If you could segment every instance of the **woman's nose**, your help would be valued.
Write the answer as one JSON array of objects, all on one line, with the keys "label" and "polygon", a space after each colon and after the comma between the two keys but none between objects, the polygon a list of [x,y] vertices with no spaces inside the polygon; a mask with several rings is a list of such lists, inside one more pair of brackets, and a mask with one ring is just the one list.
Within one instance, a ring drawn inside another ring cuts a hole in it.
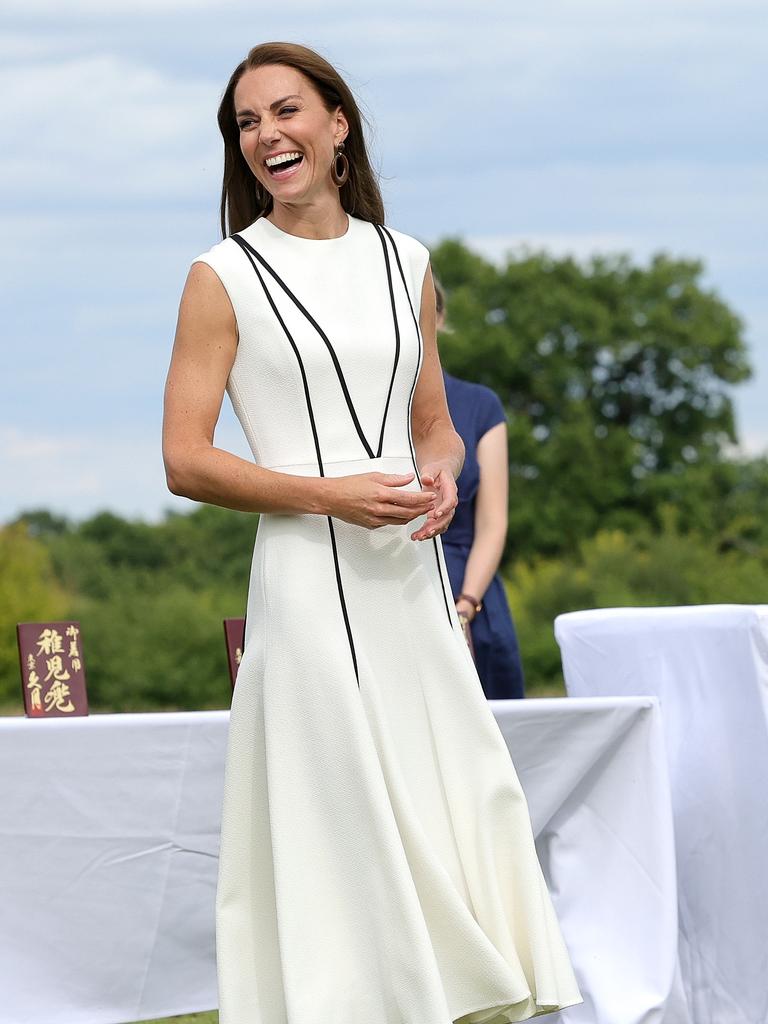
[{"label": "woman's nose", "polygon": [[280,133],[277,121],[273,118],[264,118],[260,126],[260,136],[262,141],[269,145],[279,138]]}]

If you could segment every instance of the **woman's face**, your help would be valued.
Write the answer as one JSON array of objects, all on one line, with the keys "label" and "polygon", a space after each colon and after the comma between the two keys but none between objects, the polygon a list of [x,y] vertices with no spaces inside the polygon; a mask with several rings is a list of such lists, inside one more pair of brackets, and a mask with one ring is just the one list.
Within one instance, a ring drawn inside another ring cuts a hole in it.
[{"label": "woman's face", "polygon": [[323,192],[339,193],[329,174],[335,147],[348,134],[348,124],[341,108],[329,113],[311,81],[299,71],[283,65],[269,65],[245,72],[237,84],[234,94],[235,116],[239,128],[241,151],[253,174],[276,201],[290,203],[314,200]]}]

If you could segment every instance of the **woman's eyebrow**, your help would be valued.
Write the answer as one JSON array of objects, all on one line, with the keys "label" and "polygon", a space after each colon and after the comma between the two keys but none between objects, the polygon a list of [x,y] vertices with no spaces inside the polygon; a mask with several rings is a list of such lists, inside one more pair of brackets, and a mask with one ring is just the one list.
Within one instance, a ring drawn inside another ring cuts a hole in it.
[{"label": "woman's eyebrow", "polygon": [[[298,99],[302,98],[297,94],[291,94],[275,101],[270,105],[270,109],[273,110],[289,99],[295,98]],[[253,110],[247,108],[236,111],[236,116],[241,116],[249,114],[254,114]]]}]

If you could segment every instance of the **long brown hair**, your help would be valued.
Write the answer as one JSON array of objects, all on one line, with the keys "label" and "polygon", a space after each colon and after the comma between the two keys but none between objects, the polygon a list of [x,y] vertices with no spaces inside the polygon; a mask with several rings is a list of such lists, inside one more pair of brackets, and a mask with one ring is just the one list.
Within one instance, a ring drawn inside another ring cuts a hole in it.
[{"label": "long brown hair", "polygon": [[349,132],[344,145],[344,152],[349,162],[349,177],[339,191],[341,204],[345,211],[363,220],[383,224],[385,219],[384,206],[376,175],[371,167],[363,131],[363,124],[367,124],[350,89],[333,66],[319,54],[303,45],[285,42],[269,42],[255,46],[233,72],[225,90],[218,111],[218,124],[224,140],[224,168],[220,212],[222,236],[239,231],[272,210],[272,197],[267,190],[259,187],[241,152],[234,106],[234,91],[244,72],[266,65],[284,65],[295,69],[307,77],[317,90],[329,112],[341,106],[348,122]]}]

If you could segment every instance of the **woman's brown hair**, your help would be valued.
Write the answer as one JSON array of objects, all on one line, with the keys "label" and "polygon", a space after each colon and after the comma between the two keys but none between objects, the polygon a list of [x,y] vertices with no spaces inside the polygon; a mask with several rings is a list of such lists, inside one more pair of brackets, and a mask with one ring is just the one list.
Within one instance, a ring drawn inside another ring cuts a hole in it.
[{"label": "woman's brown hair", "polygon": [[384,205],[376,176],[371,166],[363,132],[364,118],[351,91],[335,68],[315,51],[299,44],[284,42],[269,42],[255,46],[233,72],[225,90],[218,111],[218,124],[224,140],[224,169],[220,212],[222,236],[239,231],[272,210],[272,196],[259,186],[241,152],[234,106],[234,91],[244,72],[267,65],[284,65],[295,69],[307,77],[317,90],[329,112],[341,106],[348,122],[349,132],[344,144],[344,152],[349,162],[349,177],[339,191],[341,204],[346,212],[366,221],[383,224],[385,219]]}]

